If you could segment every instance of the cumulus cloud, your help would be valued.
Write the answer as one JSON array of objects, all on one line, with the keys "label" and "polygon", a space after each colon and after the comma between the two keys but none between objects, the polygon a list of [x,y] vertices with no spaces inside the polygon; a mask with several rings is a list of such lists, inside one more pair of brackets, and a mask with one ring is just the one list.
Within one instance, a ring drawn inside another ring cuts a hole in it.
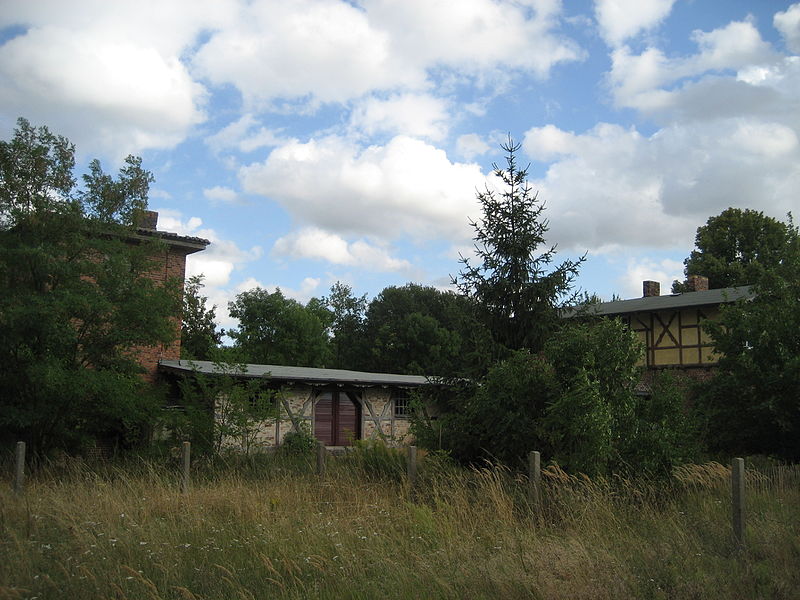
[{"label": "cumulus cloud", "polygon": [[309,227],[280,238],[276,241],[272,251],[274,255],[295,258],[304,258],[324,260],[333,264],[351,266],[379,272],[393,271],[410,272],[411,264],[406,260],[392,257],[386,249],[361,239],[351,243],[337,235],[317,228]]},{"label": "cumulus cloud", "polygon": [[203,194],[205,198],[213,202],[218,202],[231,203],[236,201],[238,196],[235,190],[227,187],[219,186],[213,186],[215,187],[203,189]]},{"label": "cumulus cloud", "polygon": [[448,133],[450,117],[448,110],[448,101],[428,94],[407,93],[394,95],[386,99],[370,97],[358,102],[351,113],[351,125],[369,135],[380,133],[396,134],[401,133],[414,137],[420,137],[435,141],[441,141]]},{"label": "cumulus cloud", "polygon": [[490,150],[490,147],[480,135],[473,133],[461,135],[456,141],[456,151],[463,157],[468,160],[471,160],[476,157],[484,154]]},{"label": "cumulus cloud", "polygon": [[422,141],[405,136],[397,136],[383,146],[371,146],[363,150],[352,142],[339,136],[329,136],[304,142],[292,141],[274,150],[265,161],[244,167],[239,172],[242,188],[248,193],[261,195],[280,204],[299,221],[340,235],[381,236],[390,239],[406,236],[422,240],[435,238],[462,239],[470,237],[466,216],[476,216],[475,189],[484,187],[485,178],[478,165],[451,162],[443,151]]},{"label": "cumulus cloud", "polygon": [[773,22],[775,27],[782,35],[789,50],[796,53],[800,53],[800,2],[792,5],[784,11],[775,14]]},{"label": "cumulus cloud", "polygon": [[630,38],[635,36],[644,30],[652,29],[661,23],[670,13],[675,0],[595,0],[595,14],[602,38],[611,46],[617,46]]},{"label": "cumulus cloud", "polygon": [[14,3],[4,8],[2,20],[5,25],[23,26],[24,32],[0,45],[0,105],[6,118],[23,114],[35,123],[44,122],[79,145],[115,158],[153,148],[170,148],[184,139],[193,126],[204,120],[205,88],[194,80],[180,59],[181,52],[194,38],[199,27],[218,14],[212,3],[200,2],[186,16],[179,6],[167,7],[158,2],[108,4],[92,2],[46,2]]},{"label": "cumulus cloud", "polygon": [[248,153],[264,147],[273,147],[285,142],[278,131],[262,126],[257,118],[252,113],[246,113],[236,120],[205,139],[205,143],[216,153],[233,150]]},{"label": "cumulus cloud", "polygon": [[230,283],[231,276],[234,270],[241,268],[244,264],[258,259],[262,254],[262,249],[258,246],[254,246],[247,250],[242,250],[234,242],[221,238],[214,229],[204,228],[202,220],[197,217],[191,217],[187,219],[178,211],[160,208],[156,209],[159,213],[158,230],[168,231],[184,235],[208,239],[212,243],[202,252],[187,256],[187,277],[201,274],[205,276],[205,284],[209,287],[218,288],[226,286]]},{"label": "cumulus cloud", "polygon": [[711,72],[723,73],[727,71],[751,68],[755,65],[771,65],[779,61],[779,57],[749,21],[736,21],[710,32],[696,31],[691,35],[698,47],[698,53],[684,57],[667,57],[659,48],[649,47],[640,54],[635,54],[627,45],[616,49],[611,53],[612,69],[607,77],[617,106],[633,108],[647,112],[666,110],[674,102],[677,94],[670,90],[674,85]]},{"label": "cumulus cloud", "polygon": [[316,102],[345,102],[379,90],[401,89],[423,91],[430,85],[431,70],[445,68],[488,81],[509,70],[523,70],[545,78],[554,64],[581,59],[582,53],[574,42],[554,33],[560,19],[560,3],[541,0],[525,6],[518,2],[485,0],[452,0],[447,2],[370,0],[359,6],[334,0],[259,1],[241,6],[234,21],[216,30],[192,59],[196,72],[215,84],[234,84],[242,93],[248,107],[268,105],[280,99],[301,101],[303,106]]}]

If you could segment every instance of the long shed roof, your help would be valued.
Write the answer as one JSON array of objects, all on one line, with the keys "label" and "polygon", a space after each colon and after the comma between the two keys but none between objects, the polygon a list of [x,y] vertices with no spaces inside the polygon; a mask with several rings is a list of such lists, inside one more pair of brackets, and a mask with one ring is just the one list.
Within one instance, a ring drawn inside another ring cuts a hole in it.
[{"label": "long shed roof", "polygon": [[169,360],[162,360],[158,363],[161,369],[170,372],[198,372],[206,374],[226,374],[243,378],[261,378],[288,383],[306,383],[318,385],[329,384],[347,384],[359,386],[383,386],[416,387],[433,383],[432,379],[425,376],[377,373],[335,369],[255,364],[239,365],[239,369],[228,370],[220,364],[209,361]]},{"label": "long shed roof", "polygon": [[621,300],[601,303],[579,308],[571,308],[565,311],[565,316],[571,317],[583,314],[588,315],[616,315],[640,312],[646,312],[712,305],[734,302],[740,299],[751,299],[754,295],[751,286],[741,286],[659,296],[654,296],[625,300]]}]

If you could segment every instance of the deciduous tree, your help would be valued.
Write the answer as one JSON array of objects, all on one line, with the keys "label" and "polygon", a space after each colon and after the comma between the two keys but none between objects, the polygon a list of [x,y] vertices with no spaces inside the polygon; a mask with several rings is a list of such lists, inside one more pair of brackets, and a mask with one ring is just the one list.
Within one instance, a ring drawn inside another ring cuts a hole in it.
[{"label": "deciduous tree", "polygon": [[325,313],[319,314],[323,307],[319,301],[310,302],[308,307],[284,296],[280,289],[272,293],[259,287],[238,294],[234,302],[229,303],[229,314],[240,321],[238,327],[228,332],[240,354],[242,362],[295,366],[326,367],[330,361],[330,351],[327,330],[330,323]]},{"label": "deciduous tree", "polygon": [[36,128],[20,118],[12,140],[0,142],[0,288],[4,290],[0,298],[0,436],[6,440],[23,439],[37,452],[56,447],[74,449],[89,441],[106,435],[130,443],[150,420],[157,404],[141,377],[134,348],[169,343],[177,335],[172,317],[178,313],[180,281],[160,286],[147,277],[156,243],[130,243],[139,214],[146,205],[147,189],[152,178],[136,158],[129,157],[117,178],[109,177],[95,161],[79,189],[73,176],[74,148],[64,137],[51,134],[45,126]]},{"label": "deciduous tree", "polygon": [[[695,243],[696,247],[685,261],[685,275],[701,275],[709,278],[709,289],[753,284],[767,271],[780,266],[800,251],[797,229],[793,226],[791,214],[787,223],[781,222],[758,211],[747,209],[728,208],[718,215],[709,218],[706,224],[698,228]],[[674,281],[673,292],[691,291],[686,283]]]},{"label": "deciduous tree", "polygon": [[220,346],[224,330],[217,330],[216,317],[216,306],[207,307],[207,298],[200,293],[203,286],[203,275],[189,277],[186,283],[183,298],[181,337],[181,357],[186,359],[209,360],[214,350]]}]

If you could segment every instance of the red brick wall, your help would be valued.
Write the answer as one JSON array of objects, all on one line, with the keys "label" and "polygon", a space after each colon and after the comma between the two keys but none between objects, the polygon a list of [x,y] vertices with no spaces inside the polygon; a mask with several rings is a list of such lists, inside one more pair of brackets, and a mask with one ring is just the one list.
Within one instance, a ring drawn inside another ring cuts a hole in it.
[{"label": "red brick wall", "polygon": [[[182,295],[185,276],[185,269],[187,252],[184,248],[167,245],[153,257],[153,268],[145,275],[159,284],[172,279],[176,279],[180,282]],[[176,337],[174,342],[168,346],[162,345],[151,347],[138,348],[134,350],[138,361],[146,371],[144,378],[151,382],[156,380],[158,361],[162,359],[180,359],[180,315],[176,315],[173,319],[176,330]]]}]

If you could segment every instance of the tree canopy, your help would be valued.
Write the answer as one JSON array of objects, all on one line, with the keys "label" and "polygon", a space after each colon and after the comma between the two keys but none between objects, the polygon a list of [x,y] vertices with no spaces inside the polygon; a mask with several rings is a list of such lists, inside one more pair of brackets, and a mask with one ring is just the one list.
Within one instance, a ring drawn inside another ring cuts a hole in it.
[{"label": "tree canopy", "polygon": [[[793,225],[790,214],[787,224],[757,211],[749,209],[728,208],[718,215],[709,218],[706,224],[697,229],[695,248],[684,262],[686,277],[697,275],[708,277],[710,289],[753,284],[768,270],[778,267],[800,251],[797,229]],[[686,283],[674,281],[673,293],[690,291]]]},{"label": "tree canopy", "polygon": [[4,290],[0,302],[0,439],[25,439],[36,452],[55,447],[74,448],[104,435],[129,443],[151,418],[156,405],[140,375],[142,370],[136,360],[136,348],[170,343],[177,334],[173,318],[178,313],[180,282],[158,285],[147,276],[158,244],[139,239],[131,244],[133,229],[146,204],[147,190],[152,177],[135,157],[128,157],[117,178],[105,174],[95,160],[79,188],[74,177],[74,146],[66,139],[20,119],[11,141],[0,141],[0,287]]},{"label": "tree canopy", "polygon": [[225,331],[217,329],[216,320],[216,306],[207,309],[207,298],[200,293],[203,286],[203,275],[191,276],[186,282],[183,297],[181,336],[181,358],[200,360],[209,360],[221,343]]},{"label": "tree canopy", "polygon": [[771,455],[794,461],[800,460],[800,447],[797,442],[800,431],[800,294],[800,253],[793,252],[779,265],[764,272],[753,286],[754,297],[723,308],[720,319],[706,324],[714,339],[715,350],[721,354],[717,373],[703,388],[700,402],[707,420],[709,446],[718,451]]},{"label": "tree canopy", "polygon": [[330,350],[327,330],[331,321],[331,315],[318,299],[314,299],[304,306],[295,300],[285,297],[279,288],[270,293],[262,288],[257,287],[237,295],[235,300],[229,303],[229,314],[240,321],[238,327],[227,332],[233,340],[241,361],[251,363],[319,367],[330,366]]}]

